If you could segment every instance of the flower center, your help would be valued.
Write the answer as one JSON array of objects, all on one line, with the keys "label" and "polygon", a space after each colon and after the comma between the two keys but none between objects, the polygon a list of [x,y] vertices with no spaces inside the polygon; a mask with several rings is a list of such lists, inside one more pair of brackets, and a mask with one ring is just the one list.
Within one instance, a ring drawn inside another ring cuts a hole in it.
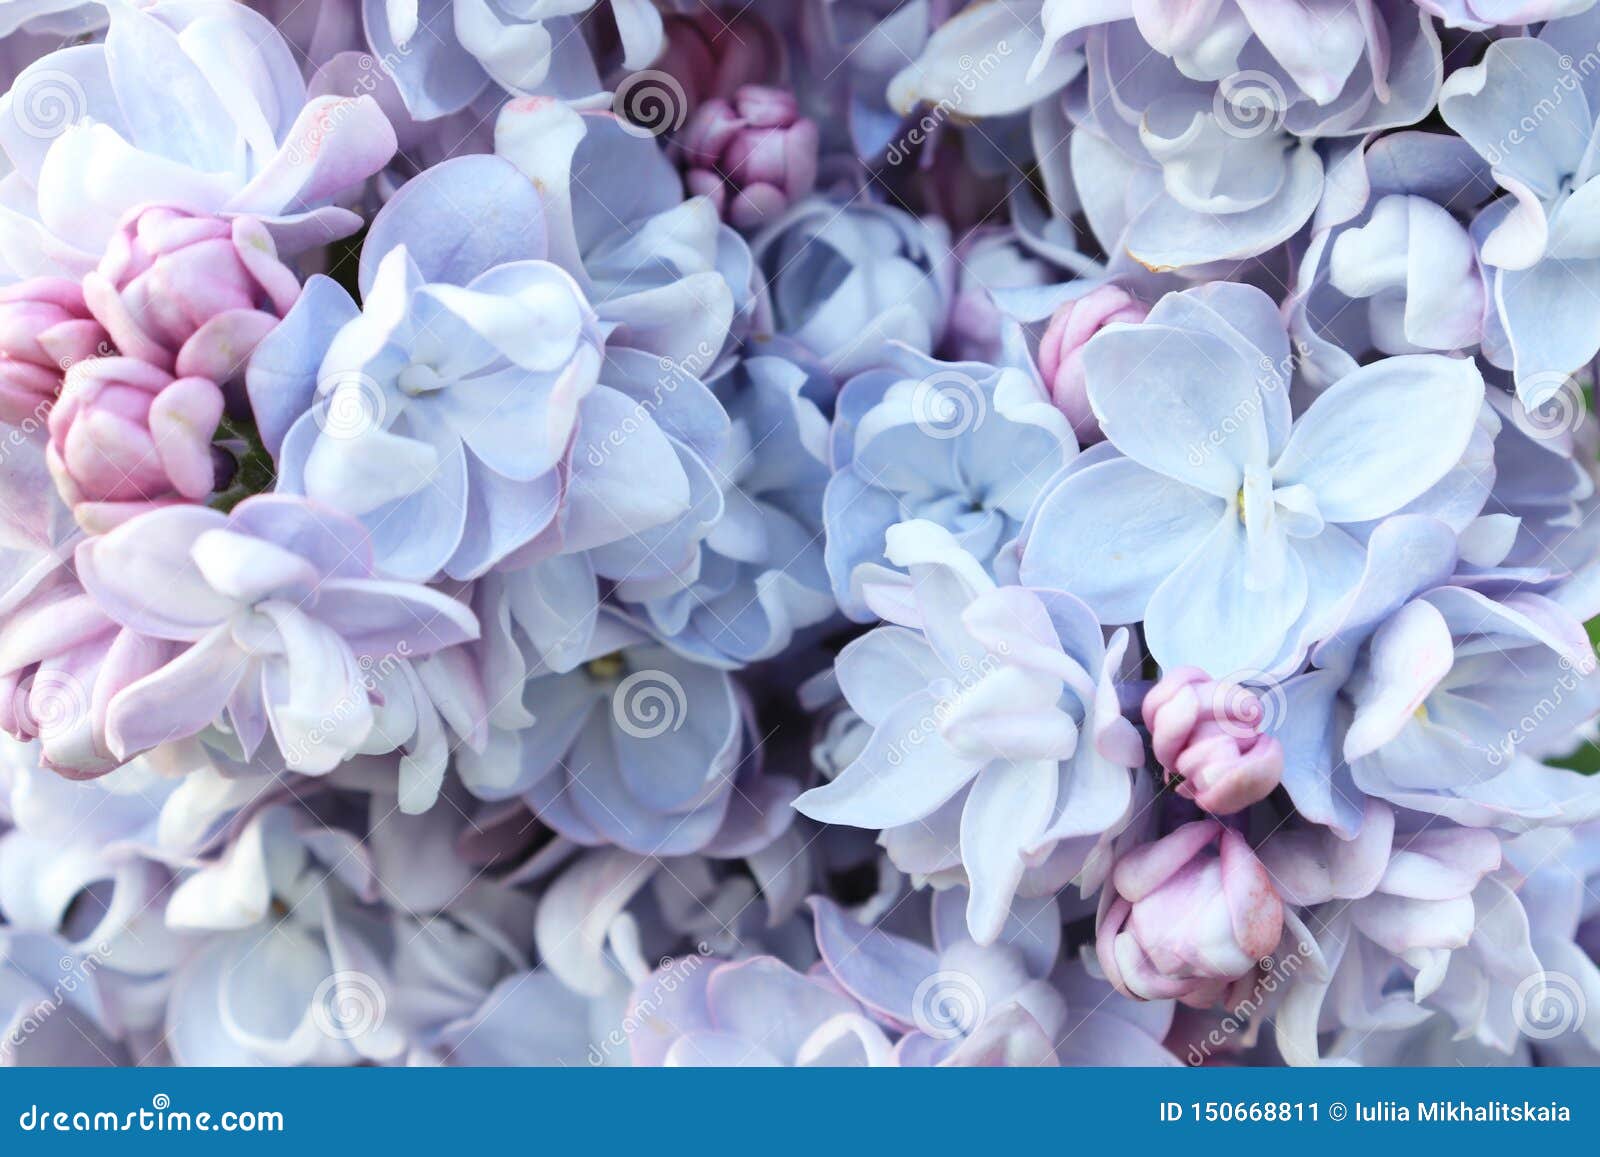
[{"label": "flower center", "polygon": [[625,661],[620,653],[612,653],[589,661],[585,666],[586,672],[597,681],[606,682],[614,680],[621,676],[625,668]]},{"label": "flower center", "polygon": [[401,370],[396,379],[397,386],[406,394],[414,397],[444,389],[449,384],[434,367],[421,363],[411,363]]}]

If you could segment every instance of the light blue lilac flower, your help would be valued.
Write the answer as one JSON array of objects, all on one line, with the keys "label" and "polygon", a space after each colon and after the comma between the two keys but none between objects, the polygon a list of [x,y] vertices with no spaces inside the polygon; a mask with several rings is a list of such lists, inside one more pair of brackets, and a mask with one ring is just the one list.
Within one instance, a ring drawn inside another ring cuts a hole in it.
[{"label": "light blue lilac flower", "polygon": [[887,342],[901,342],[927,355],[936,351],[944,332],[952,288],[948,230],[937,220],[920,220],[897,208],[863,203],[839,203],[819,197],[802,202],[755,237],[751,249],[768,286],[771,331],[792,338],[813,353],[831,373],[842,379],[872,366]]},{"label": "light blue lilac flower", "polygon": [[[9,1052],[34,1053],[26,1039],[57,1013],[75,1019],[60,1003],[87,1004],[95,1008],[102,1031],[147,1055],[159,1047],[162,1015],[172,973],[188,949],[183,937],[166,928],[161,914],[179,862],[200,850],[218,814],[203,804],[189,779],[165,775],[147,760],[126,765],[90,784],[74,783],[38,766],[38,750],[5,740],[0,756],[0,792],[16,826],[0,835],[0,913],[8,930],[32,944],[56,943],[42,1000],[27,1012],[34,1022],[0,1043],[0,1058]],[[100,1032],[87,1034],[113,1054]],[[13,959],[27,967],[28,951]]]},{"label": "light blue lilac flower", "polygon": [[28,67],[0,103],[0,144],[13,168],[3,179],[5,211],[0,217],[0,246],[13,276],[83,272],[94,266],[128,209],[154,203],[193,213],[252,216],[261,219],[284,252],[295,252],[350,234],[361,224],[357,215],[336,205],[387,162],[395,147],[394,133],[371,97],[307,99],[305,83],[287,45],[268,21],[242,4],[112,4],[105,42],[66,46]]},{"label": "light blue lilac flower", "polygon": [[755,957],[735,963],[695,957],[664,966],[662,974],[685,969],[688,976],[668,990],[661,975],[638,986],[629,1016],[649,1027],[630,1036],[632,1064],[638,1067],[876,1067],[894,1064],[891,1044],[885,1032],[858,1002],[825,977],[799,973],[774,957]]},{"label": "light blue lilac flower", "polygon": [[952,109],[965,118],[1003,117],[1021,112],[1057,92],[1084,70],[1084,55],[1059,42],[1064,34],[1048,14],[1045,0],[1026,0],[1017,4],[969,6],[941,21],[921,45],[909,44],[902,51],[919,53],[914,60],[896,73],[887,86],[889,104],[903,117],[910,117],[921,105],[933,106],[942,120]]},{"label": "light blue lilac flower", "polygon": [[998,586],[948,530],[927,521],[912,521],[889,529],[887,559],[910,574],[870,566],[856,573],[858,597],[889,623],[850,643],[837,659],[837,677],[851,707],[873,728],[872,737],[854,762],[829,783],[806,792],[795,805],[816,820],[884,830],[883,843],[901,871],[970,885],[967,921],[978,943],[993,942],[1017,897],[1054,892],[1082,873],[1128,817],[1133,797],[1131,769],[1143,765],[1143,742],[1120,712],[1116,683],[1129,641],[1120,630],[1105,644],[1099,624],[1081,601],[1057,591]]},{"label": "light blue lilac flower", "polygon": [[1308,383],[1317,388],[1333,383],[1373,356],[1436,351],[1473,351],[1482,339],[1488,297],[1472,240],[1457,214],[1482,201],[1493,186],[1486,167],[1462,140],[1442,134],[1403,131],[1354,147],[1330,162],[1328,185],[1313,223],[1314,234],[1300,267],[1290,305],[1291,333],[1303,351],[1302,364]]},{"label": "light blue lilac flower", "polygon": [[959,891],[941,893],[934,903],[948,914],[941,925],[935,912],[935,945],[931,946],[856,922],[829,899],[816,898],[811,903],[819,948],[830,977],[878,1017],[901,1031],[894,1050],[899,1064],[907,1066],[1055,1066],[1055,1045],[1067,1028],[1067,1004],[1048,981],[1059,947],[1059,914],[1051,897],[1019,904],[997,942],[980,946],[967,934]]},{"label": "light blue lilac flower", "polygon": [[986,568],[1017,533],[1033,502],[1057,472],[1075,457],[1077,446],[1067,419],[1053,405],[1031,367],[940,362],[903,346],[891,346],[882,354],[881,365],[852,377],[842,388],[836,405],[831,450],[833,476],[828,482],[823,511],[827,529],[826,562],[836,598],[847,615],[868,622],[872,614],[851,586],[857,567],[884,559],[884,534],[894,524],[920,518],[942,526]]},{"label": "light blue lilac flower", "polygon": [[1312,651],[1313,669],[1282,684],[1283,707],[1277,733],[1285,748],[1284,784],[1301,814],[1348,837],[1361,827],[1364,795],[1468,825],[1522,830],[1533,824],[1576,824],[1595,816],[1600,796],[1583,776],[1539,763],[1570,749],[1572,730],[1600,707],[1594,655],[1580,622],[1555,600],[1522,592],[1495,597],[1452,583],[1457,543],[1449,528],[1435,520],[1410,516],[1393,520],[1375,531],[1361,580],[1329,625],[1328,639]]},{"label": "light blue lilac flower", "polygon": [[1482,262],[1488,267],[1497,321],[1484,338],[1485,354],[1497,364],[1515,371],[1520,397],[1530,408],[1549,401],[1569,376],[1596,356],[1600,343],[1586,306],[1600,290],[1600,259],[1594,258],[1592,207],[1600,188],[1594,181],[1593,144],[1600,112],[1600,82],[1583,65],[1600,35],[1600,15],[1593,11],[1545,25],[1537,38],[1515,37],[1491,43],[1481,63],[1453,72],[1440,95],[1440,115],[1487,163],[1504,193],[1472,223]]},{"label": "light blue lilac flower", "polygon": [[1258,3],[1235,0],[1116,0],[1087,6],[1067,0],[1043,0],[1041,18],[1046,34],[1046,50],[1078,30],[1102,24],[1131,20],[1140,37],[1155,51],[1171,60],[1183,76],[1200,81],[1220,81],[1256,64],[1270,61],[1275,71],[1309,100],[1323,106],[1333,102],[1349,87],[1383,89],[1385,79],[1377,64],[1390,50],[1378,22],[1395,10],[1404,11],[1405,5],[1373,5],[1374,12],[1364,13],[1335,0],[1312,0],[1308,3]]},{"label": "light blue lilac flower", "polygon": [[[548,528],[566,489],[562,468],[581,408],[603,406],[609,397],[595,397],[603,344],[598,320],[570,276],[547,261],[539,196],[510,165],[495,158],[474,157],[441,164],[407,186],[377,216],[363,246],[361,311],[331,279],[313,278],[285,322],[256,349],[247,380],[264,444],[279,458],[279,490],[303,494],[364,522],[384,570],[423,580],[441,571],[463,579],[482,572]],[[674,490],[668,479],[658,493],[670,505]]]},{"label": "light blue lilac flower", "polygon": [[824,558],[823,491],[828,482],[828,422],[808,393],[826,396],[831,390],[793,360],[761,353],[744,359],[712,386],[730,416],[730,435],[721,459],[709,464],[721,496],[721,513],[698,544],[698,557],[688,575],[657,580],[622,577],[613,589],[617,599],[638,609],[653,629],[678,649],[709,663],[740,665],[774,657],[787,648],[797,631],[823,621],[836,610]]},{"label": "light blue lilac flower", "polygon": [[[165,908],[166,925],[193,938],[190,954],[175,976],[166,1021],[166,1040],[174,1061],[180,1065],[350,1064],[399,1060],[407,1044],[402,1026],[385,1013],[392,984],[386,963],[389,932],[377,902],[391,892],[381,891],[373,856],[354,833],[323,825],[294,807],[278,805],[257,812],[218,856],[188,873],[172,893]],[[404,839],[405,826],[390,820],[371,833],[377,843]],[[440,866],[419,856],[410,861],[412,872]],[[391,872],[385,888],[405,886]],[[471,873],[459,871],[462,887]]]},{"label": "light blue lilac flower", "polygon": [[761,781],[759,763],[746,749],[744,704],[738,688],[724,671],[691,661],[662,646],[610,610],[602,610],[587,637],[562,653],[574,665],[555,670],[542,658],[528,632],[539,624],[517,614],[530,603],[507,591],[502,609],[481,602],[487,624],[484,663],[493,726],[484,752],[458,751],[457,768],[468,788],[481,799],[500,800],[520,796],[547,825],[583,846],[610,844],[644,855],[681,855],[704,850],[711,854],[741,838],[752,812],[786,824],[781,812],[794,793],[792,781]]},{"label": "light blue lilac flower", "polygon": [[250,758],[270,731],[282,761],[292,770],[324,774],[362,746],[372,726],[372,710],[361,660],[424,655],[477,636],[477,622],[463,603],[421,585],[375,578],[368,543],[358,524],[304,500],[285,496],[260,496],[242,503],[229,516],[204,507],[176,506],[157,510],[79,545],[75,557],[80,580],[103,613],[127,630],[166,645],[163,663],[113,694],[105,707],[107,741],[114,754],[124,759],[162,743],[194,735],[224,719],[240,751]]},{"label": "light blue lilac flower", "polygon": [[1035,289],[1055,284],[1061,275],[1051,263],[1032,251],[1016,228],[979,226],[971,231],[958,243],[954,255],[959,270],[945,337],[940,351],[947,360],[999,363],[1004,356],[1007,313],[1002,303],[1008,291]]},{"label": "light blue lilac flower", "polygon": [[[389,61],[408,108],[420,121],[459,112],[492,83],[517,94],[535,91],[560,59],[584,50],[579,27],[601,0],[363,0],[366,30],[374,52]],[[662,48],[662,15],[649,0],[609,0],[608,5],[623,43],[626,69],[637,70],[648,67]]]},{"label": "light blue lilac flower", "polygon": [[1579,14],[1592,8],[1594,0],[1527,0],[1506,6],[1494,3],[1483,3],[1479,0],[1418,0],[1419,6],[1439,17],[1450,28],[1484,30],[1502,26],[1532,25]]},{"label": "light blue lilac flower", "polygon": [[1360,835],[1347,843],[1325,828],[1283,830],[1265,840],[1260,854],[1285,902],[1302,910],[1288,918],[1301,962],[1270,1015],[1280,1051],[1291,1064],[1315,1064],[1320,1059],[1319,1034],[1331,1027],[1359,1034],[1415,1027],[1440,1009],[1454,1020],[1457,1033],[1509,1051],[1518,1034],[1507,995],[1526,977],[1540,972],[1528,938],[1527,919],[1508,882],[1495,873],[1503,861],[1500,842],[1493,833],[1450,825],[1402,823],[1386,805],[1370,801]]},{"label": "light blue lilac flower", "polygon": [[1343,525],[1382,519],[1425,493],[1461,460],[1483,405],[1483,382],[1472,361],[1425,354],[1389,358],[1358,369],[1324,392],[1298,419],[1292,419],[1288,395],[1288,341],[1276,307],[1260,290],[1217,283],[1161,299],[1143,324],[1104,329],[1084,350],[1089,399],[1108,440],[1108,453],[1085,457],[1040,499],[1024,532],[1019,575],[1025,583],[1074,592],[1107,624],[1142,622],[1150,651],[1164,667],[1196,666],[1218,677],[1295,665],[1306,644],[1326,632],[1321,620],[1359,578],[1364,547]]},{"label": "light blue lilac flower", "polygon": [[1595,961],[1596,903],[1590,891],[1600,867],[1600,825],[1538,831],[1503,842],[1506,862],[1525,879],[1516,891],[1529,925],[1530,944],[1541,966],[1538,973],[1520,978],[1512,994],[1514,1015],[1520,1012],[1532,1047],[1543,1063],[1575,1065],[1592,1064],[1600,1054],[1600,1029],[1583,1014],[1591,1001],[1600,997],[1600,970]]},{"label": "light blue lilac flower", "polygon": [[453,751],[463,746],[481,752],[487,743],[489,708],[481,674],[468,645],[457,645],[414,660],[394,655],[372,665],[364,678],[373,707],[372,728],[357,750],[363,756],[390,757],[395,766],[384,782],[395,786],[400,810],[412,815],[433,807],[444,784]]},{"label": "light blue lilac flower", "polygon": [[1255,4],[1248,25],[1230,3],[1234,22],[1208,36],[1213,10],[1192,9],[1190,23],[1176,22],[1154,5],[1131,5],[1147,18],[1130,21],[1127,7],[1060,8],[1070,28],[1074,14],[1099,22],[1087,32],[1087,98],[1068,103],[1074,127],[1066,149],[1047,145],[1064,127],[1054,98],[1035,106],[1035,134],[1042,163],[1059,173],[1049,184],[1064,186],[1058,170],[1069,167],[1092,227],[1109,253],[1124,250],[1151,269],[1184,269],[1201,276],[1209,265],[1255,257],[1288,240],[1309,220],[1323,193],[1324,163],[1316,141],[1413,123],[1432,110],[1442,76],[1439,41],[1431,23],[1409,0],[1385,0],[1362,21],[1349,9],[1329,2],[1310,35],[1300,10]]}]

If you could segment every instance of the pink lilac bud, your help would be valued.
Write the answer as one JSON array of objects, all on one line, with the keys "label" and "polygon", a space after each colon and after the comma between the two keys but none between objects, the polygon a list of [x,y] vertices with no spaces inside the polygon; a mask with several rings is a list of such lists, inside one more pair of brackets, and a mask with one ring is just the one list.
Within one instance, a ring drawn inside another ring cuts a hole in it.
[{"label": "pink lilac bud", "polygon": [[1083,346],[1104,327],[1117,322],[1138,323],[1146,319],[1149,309],[1117,285],[1107,284],[1059,307],[1052,317],[1041,340],[1038,355],[1038,367],[1055,405],[1071,422],[1081,444],[1085,445],[1102,440],[1104,436],[1090,406],[1087,395],[1082,357]]},{"label": "pink lilac bud", "polygon": [[1097,925],[1096,954],[1107,979],[1123,994],[1145,1000],[1177,999],[1195,1008],[1216,1003],[1231,988],[1252,985],[1261,962],[1277,947],[1283,930],[1283,904],[1260,860],[1240,834],[1212,819],[1189,822],[1154,843],[1143,845],[1118,859],[1103,895]]},{"label": "pink lilac bud", "polygon": [[1210,813],[1221,816],[1235,813],[1265,798],[1280,784],[1284,766],[1282,743],[1260,731],[1266,720],[1266,710],[1258,694],[1238,684],[1218,684],[1199,668],[1187,667],[1168,672],[1143,700],[1142,713],[1158,763],[1177,781],[1176,791]]},{"label": "pink lilac bud", "polygon": [[214,381],[205,377],[174,378],[169,373],[134,357],[110,357],[80,362],[68,371],[60,400],[50,414],[48,461],[57,486],[82,527],[99,534],[145,510],[172,503],[205,501],[217,480],[212,441],[224,412],[224,396]]},{"label": "pink lilac bud", "polygon": [[300,281],[278,258],[275,245],[263,225],[252,218],[224,218],[153,206],[129,214],[112,240],[97,270],[85,276],[83,290],[88,307],[109,333],[120,352],[182,377],[203,376],[222,383],[240,375],[255,346],[298,299]]},{"label": "pink lilac bud", "polygon": [[769,23],[754,13],[733,5],[718,13],[702,6],[689,14],[667,14],[663,20],[666,47],[654,67],[674,77],[684,89],[688,111],[692,113],[703,101],[715,98],[730,101],[741,87],[783,75],[784,43]]},{"label": "pink lilac bud", "polygon": [[15,426],[41,422],[60,390],[66,368],[81,360],[110,352],[109,339],[103,327],[90,315],[78,282],[63,278],[40,277],[0,290],[0,421]]},{"label": "pink lilac bud", "polygon": [[819,136],[815,123],[798,115],[796,98],[788,91],[748,84],[739,89],[732,103],[718,98],[706,101],[690,120],[679,140],[689,194],[707,196],[730,224],[742,230],[754,229],[782,212],[816,188]]}]

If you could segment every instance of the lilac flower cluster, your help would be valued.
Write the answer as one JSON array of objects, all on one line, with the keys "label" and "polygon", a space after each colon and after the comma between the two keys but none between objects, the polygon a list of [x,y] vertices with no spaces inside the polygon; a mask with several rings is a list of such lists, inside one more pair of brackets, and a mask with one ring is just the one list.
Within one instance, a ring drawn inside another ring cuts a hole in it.
[{"label": "lilac flower cluster", "polygon": [[0,1061],[28,1065],[761,1065],[1600,1064],[1600,680],[1589,625],[1600,623],[1600,439],[1587,415],[1600,356],[1600,11],[1593,0],[1006,0],[364,0],[10,0],[0,22]]}]

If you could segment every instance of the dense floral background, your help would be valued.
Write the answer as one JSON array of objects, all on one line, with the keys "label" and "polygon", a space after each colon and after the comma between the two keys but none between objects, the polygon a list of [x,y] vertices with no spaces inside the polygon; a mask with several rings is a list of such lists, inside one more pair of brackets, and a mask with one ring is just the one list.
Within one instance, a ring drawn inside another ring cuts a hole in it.
[{"label": "dense floral background", "polygon": [[1600,1063],[1600,685],[1588,624],[1600,617],[1600,438],[1589,412],[1600,340],[1600,6],[1575,0],[8,0],[0,6],[0,913],[0,1061],[29,1065],[1540,1065]]}]

